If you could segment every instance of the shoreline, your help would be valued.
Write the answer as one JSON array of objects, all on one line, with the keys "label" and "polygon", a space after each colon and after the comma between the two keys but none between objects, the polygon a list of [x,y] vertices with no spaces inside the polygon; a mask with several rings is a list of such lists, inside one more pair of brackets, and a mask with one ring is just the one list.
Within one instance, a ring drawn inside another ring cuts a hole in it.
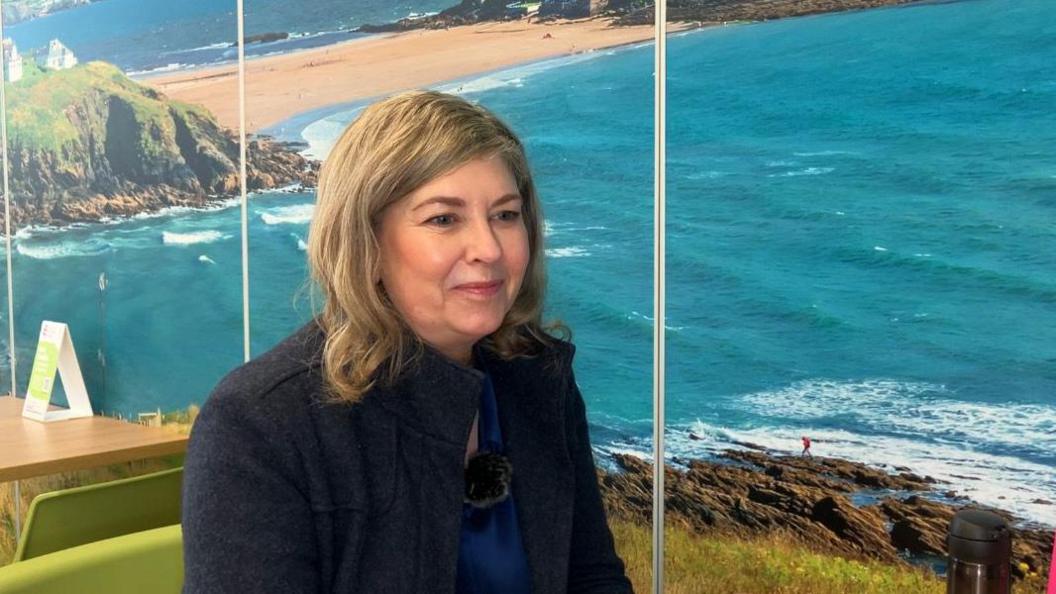
[{"label": "shoreline", "polygon": [[[491,22],[441,29],[387,33],[294,52],[246,59],[245,68],[246,133],[251,134],[273,127],[302,114],[416,88],[423,88],[541,61],[652,41],[654,29],[651,25],[610,27],[611,19],[597,18],[537,23],[517,21]],[[239,129],[237,62],[141,77],[136,80],[176,100],[205,106],[225,128]],[[668,35],[699,28],[689,23],[669,27]]]},{"label": "shoreline", "polygon": [[[848,559],[871,560],[894,566],[936,567],[946,555],[945,532],[956,510],[968,508],[987,509],[1005,518],[1013,535],[1012,575],[1018,581],[1043,572],[1052,554],[1052,526],[1029,521],[1003,508],[982,504],[966,496],[942,497],[943,482],[900,466],[894,471],[843,458],[823,456],[807,457],[776,452],[760,446],[758,450],[723,450],[717,457],[680,460],[684,469],[665,463],[665,523],[683,527],[696,534],[748,539],[774,537]],[[598,468],[599,484],[607,509],[613,517],[646,526],[651,521],[652,461],[625,454],[612,454],[618,466],[613,472]]]}]

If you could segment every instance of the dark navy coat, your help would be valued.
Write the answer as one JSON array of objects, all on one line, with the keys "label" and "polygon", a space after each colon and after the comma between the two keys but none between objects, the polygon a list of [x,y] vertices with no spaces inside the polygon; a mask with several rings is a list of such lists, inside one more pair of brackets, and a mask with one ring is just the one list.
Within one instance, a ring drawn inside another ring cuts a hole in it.
[{"label": "dark navy coat", "polygon": [[[419,364],[403,374],[393,386],[372,388],[356,405],[322,403],[319,355],[323,334],[312,321],[270,351],[225,375],[203,406],[192,430],[186,458],[183,497],[185,593],[454,593],[464,490],[463,472],[466,446],[482,389],[483,372],[457,364],[428,346]],[[513,468],[512,485],[535,594],[633,592],[615,548],[601,502],[583,402],[572,372],[573,344],[562,341],[539,356],[505,361],[478,345],[474,352],[486,362],[496,392],[501,430]]]}]

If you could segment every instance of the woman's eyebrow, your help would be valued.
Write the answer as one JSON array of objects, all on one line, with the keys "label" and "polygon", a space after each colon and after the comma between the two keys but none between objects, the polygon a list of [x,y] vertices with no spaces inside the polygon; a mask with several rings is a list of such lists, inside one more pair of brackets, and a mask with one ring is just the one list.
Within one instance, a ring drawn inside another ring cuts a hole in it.
[{"label": "woman's eyebrow", "polygon": [[[437,203],[444,204],[453,207],[461,207],[466,204],[462,198],[446,196],[434,196],[422,201],[411,209],[412,212],[420,208],[430,204]],[[522,199],[520,195],[516,193],[510,193],[498,198],[492,205],[493,208],[511,201]]]}]

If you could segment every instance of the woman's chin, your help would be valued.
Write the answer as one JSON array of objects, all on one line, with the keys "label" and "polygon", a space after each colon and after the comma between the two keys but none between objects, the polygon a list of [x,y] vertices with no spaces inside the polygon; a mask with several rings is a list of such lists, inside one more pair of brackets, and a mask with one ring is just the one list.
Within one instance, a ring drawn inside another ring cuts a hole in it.
[{"label": "woman's chin", "polygon": [[461,334],[474,337],[478,340],[493,333],[501,326],[502,318],[494,319],[465,320],[460,324],[455,327]]}]

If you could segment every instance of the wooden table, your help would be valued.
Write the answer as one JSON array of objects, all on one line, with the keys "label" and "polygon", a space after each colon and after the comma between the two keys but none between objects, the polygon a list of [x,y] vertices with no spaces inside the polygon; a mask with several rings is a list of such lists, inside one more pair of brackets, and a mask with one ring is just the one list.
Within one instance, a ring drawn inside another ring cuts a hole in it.
[{"label": "wooden table", "polygon": [[176,434],[166,430],[98,416],[45,423],[23,418],[21,414],[24,399],[0,395],[0,483],[62,472],[87,469],[112,464],[185,452],[188,436]]}]

